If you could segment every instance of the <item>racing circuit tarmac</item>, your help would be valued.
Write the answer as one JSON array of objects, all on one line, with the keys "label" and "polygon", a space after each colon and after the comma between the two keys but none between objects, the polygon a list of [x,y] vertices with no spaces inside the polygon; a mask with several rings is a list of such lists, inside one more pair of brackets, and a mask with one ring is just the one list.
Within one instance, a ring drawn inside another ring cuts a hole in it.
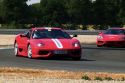
[{"label": "racing circuit tarmac", "polygon": [[14,56],[13,49],[0,49],[0,67],[16,67],[27,68],[44,69],[60,70],[77,71],[94,71],[107,72],[124,73],[125,73],[125,48],[113,48],[103,47],[99,48],[94,45],[83,45],[82,54],[82,59],[79,61],[74,61],[71,59],[30,59],[23,57],[18,57]]}]

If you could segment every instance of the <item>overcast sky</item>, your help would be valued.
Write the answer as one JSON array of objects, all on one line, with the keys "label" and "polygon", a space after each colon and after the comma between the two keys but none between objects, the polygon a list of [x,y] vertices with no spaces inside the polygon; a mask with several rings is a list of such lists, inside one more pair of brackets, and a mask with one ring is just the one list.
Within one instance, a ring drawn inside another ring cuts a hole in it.
[{"label": "overcast sky", "polygon": [[27,4],[29,5],[35,3],[39,3],[41,1],[39,0],[28,0]]}]

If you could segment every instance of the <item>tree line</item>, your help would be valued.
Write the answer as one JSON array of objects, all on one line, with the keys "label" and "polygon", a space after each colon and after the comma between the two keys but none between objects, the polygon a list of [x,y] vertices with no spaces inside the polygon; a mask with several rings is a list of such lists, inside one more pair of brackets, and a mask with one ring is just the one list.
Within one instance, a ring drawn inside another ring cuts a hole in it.
[{"label": "tree line", "polygon": [[28,25],[33,24],[36,26],[46,26],[63,27],[67,29],[79,29],[79,28],[83,29],[87,29],[88,26],[91,26],[95,28],[96,29],[104,29],[110,27],[124,26],[125,22],[125,8],[124,3],[125,5],[125,0],[95,0],[97,1],[89,0],[41,0],[41,2],[36,4],[30,5],[28,5],[26,4],[27,0],[0,0],[0,23],[2,27],[7,26],[14,28],[29,28]]}]

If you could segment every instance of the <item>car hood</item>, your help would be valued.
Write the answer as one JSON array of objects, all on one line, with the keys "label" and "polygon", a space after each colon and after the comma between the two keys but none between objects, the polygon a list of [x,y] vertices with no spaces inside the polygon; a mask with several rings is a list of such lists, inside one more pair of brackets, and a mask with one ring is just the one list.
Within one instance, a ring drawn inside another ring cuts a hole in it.
[{"label": "car hood", "polygon": [[[44,48],[47,49],[54,49],[52,50],[57,49],[71,49],[75,48],[77,48],[72,45],[74,44],[72,43],[78,42],[78,43],[80,42],[76,39],[34,39],[36,40],[32,40],[32,42],[36,42],[36,44],[41,43],[45,44],[44,45]],[[81,47],[77,47],[78,48],[79,48]]]}]

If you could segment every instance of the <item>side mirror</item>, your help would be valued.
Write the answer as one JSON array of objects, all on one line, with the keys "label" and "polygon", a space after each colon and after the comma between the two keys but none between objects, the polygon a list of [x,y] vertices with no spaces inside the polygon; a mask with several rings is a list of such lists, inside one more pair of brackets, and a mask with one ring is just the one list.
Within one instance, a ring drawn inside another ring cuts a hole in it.
[{"label": "side mirror", "polygon": [[99,32],[99,34],[103,34],[103,32]]},{"label": "side mirror", "polygon": [[77,37],[76,33],[75,35],[74,33],[73,37]]},{"label": "side mirror", "polygon": [[20,37],[26,37],[28,36],[24,34],[20,34]]}]

